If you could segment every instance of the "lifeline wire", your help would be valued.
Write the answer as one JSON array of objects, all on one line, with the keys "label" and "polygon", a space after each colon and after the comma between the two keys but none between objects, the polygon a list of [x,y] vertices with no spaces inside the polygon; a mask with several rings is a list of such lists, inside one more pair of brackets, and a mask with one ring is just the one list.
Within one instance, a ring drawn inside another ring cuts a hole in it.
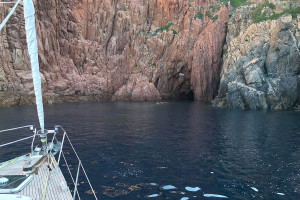
[{"label": "lifeline wire", "polygon": [[25,125],[27,126],[23,126],[9,129],[1,130],[0,129],[0,133],[5,132],[16,130],[29,127],[33,125]]}]

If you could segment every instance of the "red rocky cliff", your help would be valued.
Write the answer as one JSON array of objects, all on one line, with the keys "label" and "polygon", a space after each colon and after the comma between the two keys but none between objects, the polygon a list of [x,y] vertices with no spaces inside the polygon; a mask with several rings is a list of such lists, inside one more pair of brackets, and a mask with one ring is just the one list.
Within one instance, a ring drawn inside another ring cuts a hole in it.
[{"label": "red rocky cliff", "polygon": [[[216,96],[220,73],[220,65],[228,18],[228,9],[216,1],[202,0],[189,1],[183,0],[153,0],[149,1],[133,0],[118,1],[114,0],[64,0],[56,1],[35,1],[40,68],[45,103],[51,103],[67,101],[106,100],[132,100],[136,101],[166,99],[175,99],[192,98],[209,101]],[[0,43],[0,106],[6,106],[33,103],[34,99],[29,60],[25,39],[25,35],[22,5],[20,5],[1,33]],[[5,4],[0,6],[0,20],[4,19],[12,5]]]}]

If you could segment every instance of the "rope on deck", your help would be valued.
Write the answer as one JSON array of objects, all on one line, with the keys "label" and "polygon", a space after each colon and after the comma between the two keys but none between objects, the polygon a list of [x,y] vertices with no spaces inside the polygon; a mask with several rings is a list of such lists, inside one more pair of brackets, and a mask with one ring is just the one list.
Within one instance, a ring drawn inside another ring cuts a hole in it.
[{"label": "rope on deck", "polygon": [[[55,158],[56,157],[52,157],[50,166],[48,166],[48,171],[46,180],[43,193],[42,198],[42,200],[45,200],[46,196],[46,193],[49,179],[50,173],[50,167],[52,164]],[[51,154],[50,155],[51,157]]]}]

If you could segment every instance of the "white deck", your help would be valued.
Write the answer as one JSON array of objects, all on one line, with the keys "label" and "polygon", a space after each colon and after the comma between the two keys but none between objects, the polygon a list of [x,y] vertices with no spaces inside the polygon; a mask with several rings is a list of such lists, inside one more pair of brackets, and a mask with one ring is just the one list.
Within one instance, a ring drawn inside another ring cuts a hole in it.
[{"label": "white deck", "polygon": [[[73,199],[70,191],[66,184],[66,180],[57,165],[55,158],[52,167],[54,169],[50,171],[49,176],[48,184],[47,185],[46,196],[45,200],[71,200]],[[18,194],[31,197],[34,200],[42,200],[43,193],[48,173],[48,166],[47,168],[48,162],[46,161],[40,165],[38,169],[38,173],[32,173],[34,179],[20,192],[16,194]],[[0,168],[0,175],[24,175],[23,168],[26,162],[24,159],[20,159],[15,161],[10,164]],[[1,200],[1,193],[0,198]]]}]

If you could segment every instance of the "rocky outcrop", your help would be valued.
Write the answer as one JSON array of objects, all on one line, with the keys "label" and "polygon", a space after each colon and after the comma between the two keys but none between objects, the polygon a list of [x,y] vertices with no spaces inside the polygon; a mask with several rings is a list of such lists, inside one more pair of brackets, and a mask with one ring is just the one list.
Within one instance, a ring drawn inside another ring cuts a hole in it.
[{"label": "rocky outcrop", "polygon": [[149,82],[147,77],[140,75],[134,74],[136,75],[131,75],[126,85],[123,86],[113,95],[112,100],[120,100],[139,101],[143,101],[160,100],[161,98],[159,91],[155,88],[154,84]]},{"label": "rocky outcrop", "polygon": [[[218,97],[214,100],[214,104],[218,106],[247,109],[291,109],[300,104],[300,86],[299,82],[300,74],[300,15],[291,15],[288,11],[296,8],[300,6],[300,1],[285,1],[283,2],[271,1],[275,4],[261,7],[262,4],[254,4],[238,8],[231,17],[228,24],[228,31],[224,48],[222,71]],[[278,19],[263,21],[275,13],[282,13]],[[262,11],[258,13],[259,5]],[[256,16],[260,14],[264,16]]]},{"label": "rocky outcrop", "polygon": [[[39,56],[43,95],[45,103],[53,103],[65,101],[112,100],[132,100],[139,101],[144,100],[175,99],[194,98],[198,100],[211,100],[216,96],[218,87],[222,49],[225,40],[226,26],[228,19],[228,9],[219,2],[212,0],[160,0],[148,1],[134,0],[128,1],[106,0],[63,0],[59,1],[49,0],[47,1],[35,1],[37,34],[38,38]],[[31,78],[29,59],[26,46],[22,5],[21,4],[1,32],[0,45],[0,106],[7,106],[34,103],[33,86]],[[2,4],[0,8],[0,20],[4,19],[12,5]]]},{"label": "rocky outcrop", "polygon": [[[209,101],[214,99],[213,103],[218,106],[248,109],[291,109],[300,105],[300,18],[298,9],[300,2],[295,0],[280,1],[274,0],[250,0],[251,4],[234,8],[213,0],[160,0],[148,1],[134,0],[128,1],[106,0],[60,0],[35,1],[40,66],[44,103],[54,103],[68,101],[84,101],[117,100],[140,101],[168,99],[191,99]],[[28,53],[26,45],[22,4],[21,4],[1,32],[0,43],[0,106],[8,106],[34,103],[33,87]],[[0,20],[4,19],[13,5],[7,4],[0,4]],[[232,1],[236,5],[244,5],[243,1]],[[229,7],[231,12],[229,17]]]},{"label": "rocky outcrop", "polygon": [[218,17],[223,20],[221,20],[211,24],[205,29],[199,37],[195,44],[195,48],[193,52],[191,82],[194,93],[194,99],[197,100],[210,101],[217,96],[218,88],[220,80],[220,76],[221,68],[220,69],[221,60],[222,50],[224,44],[225,38],[225,34],[227,26],[224,22],[228,21],[228,12],[221,12]]}]

